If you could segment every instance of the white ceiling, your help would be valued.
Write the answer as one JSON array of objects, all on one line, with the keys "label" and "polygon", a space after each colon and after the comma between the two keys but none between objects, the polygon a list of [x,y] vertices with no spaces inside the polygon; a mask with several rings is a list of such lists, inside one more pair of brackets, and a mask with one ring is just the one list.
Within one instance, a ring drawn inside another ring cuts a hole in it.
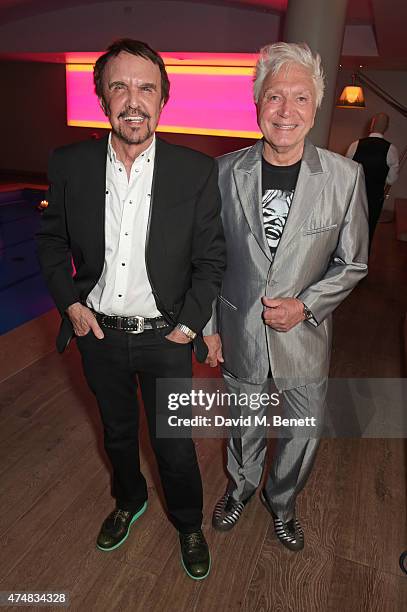
[{"label": "white ceiling", "polygon": [[[342,64],[352,68],[357,64],[368,64],[370,68],[407,69],[407,0],[349,0],[347,19],[348,28],[345,34],[344,49]],[[41,0],[0,0],[0,26],[15,21],[51,11],[82,5],[94,3],[101,0]],[[209,4],[235,6],[253,11],[280,14],[284,13],[289,0],[188,0],[202,4]],[[129,0],[129,5],[135,5],[135,0]]]}]

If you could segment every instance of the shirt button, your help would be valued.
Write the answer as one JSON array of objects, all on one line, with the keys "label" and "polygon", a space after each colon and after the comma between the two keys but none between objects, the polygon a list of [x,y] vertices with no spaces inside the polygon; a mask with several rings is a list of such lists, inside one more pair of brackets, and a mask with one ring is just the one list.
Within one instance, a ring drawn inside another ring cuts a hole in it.
[{"label": "shirt button", "polygon": [[124,232],[126,233],[123,235],[128,236],[129,235],[128,232]]},{"label": "shirt button", "polygon": [[122,168],[120,167],[119,166],[119,171],[122,172]]},{"label": "shirt button", "polygon": [[105,193],[108,194],[109,194],[109,191],[107,189]]},{"label": "shirt button", "polygon": [[121,298],[122,296],[122,294],[118,294],[118,297]]},{"label": "shirt button", "polygon": [[129,200],[129,204],[132,204],[133,203],[132,200]]},{"label": "shirt button", "polygon": [[124,266],[125,266],[125,263],[123,261],[121,265]]}]

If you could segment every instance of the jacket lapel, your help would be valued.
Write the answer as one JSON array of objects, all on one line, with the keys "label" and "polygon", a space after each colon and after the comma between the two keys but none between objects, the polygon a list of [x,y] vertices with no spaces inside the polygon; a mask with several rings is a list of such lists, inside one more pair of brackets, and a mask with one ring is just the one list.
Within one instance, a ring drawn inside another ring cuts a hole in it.
[{"label": "jacket lapel", "polygon": [[284,253],[286,248],[289,243],[301,229],[308,218],[327,181],[329,173],[323,169],[320,160],[316,147],[310,142],[306,140],[305,143],[303,156],[292,203],[290,209],[285,227],[276,253],[274,262],[280,257],[284,257]]},{"label": "jacket lapel", "polygon": [[152,192],[150,208],[156,213],[164,209],[166,200],[172,192],[172,187],[174,180],[174,176],[168,170],[168,162],[171,158],[171,154],[168,150],[168,144],[156,136],[156,143],[155,160],[152,185]]},{"label": "jacket lapel", "polygon": [[108,136],[94,142],[94,148],[90,149],[91,153],[84,162],[86,169],[85,179],[82,193],[89,209],[90,217],[93,221],[93,228],[92,232],[95,245],[95,252],[101,274],[105,255],[105,230],[106,182],[106,167]]},{"label": "jacket lapel", "polygon": [[265,234],[261,203],[262,199],[262,187],[261,183],[262,169],[262,160],[263,140],[259,140],[256,144],[251,147],[246,153],[237,163],[233,170],[234,177],[239,199],[249,226],[261,249],[269,260],[271,261],[270,251]]},{"label": "jacket lapel", "polygon": [[147,263],[149,258],[148,255],[158,246],[162,245],[163,235],[163,224],[164,222],[162,214],[165,210],[166,204],[173,190],[174,177],[171,171],[168,167],[168,162],[171,158],[171,154],[167,143],[156,136],[156,146],[151,195],[149,216],[146,240],[146,247]]}]

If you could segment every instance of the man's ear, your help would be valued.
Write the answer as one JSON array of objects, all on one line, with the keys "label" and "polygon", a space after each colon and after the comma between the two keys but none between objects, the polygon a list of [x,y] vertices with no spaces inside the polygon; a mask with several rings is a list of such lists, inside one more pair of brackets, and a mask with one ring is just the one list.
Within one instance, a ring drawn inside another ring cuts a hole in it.
[{"label": "man's ear", "polygon": [[101,97],[98,98],[99,104],[100,106],[105,115],[107,116],[107,109],[103,98]]}]

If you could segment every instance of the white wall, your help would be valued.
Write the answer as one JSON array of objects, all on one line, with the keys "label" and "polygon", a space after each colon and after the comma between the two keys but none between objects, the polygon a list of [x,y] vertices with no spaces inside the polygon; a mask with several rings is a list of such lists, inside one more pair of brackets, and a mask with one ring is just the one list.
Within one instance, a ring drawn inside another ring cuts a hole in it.
[{"label": "white wall", "polygon": [[122,1],[102,2],[44,13],[0,26],[0,52],[48,52],[71,51],[101,51],[116,38],[127,37],[143,40],[159,51],[204,51],[257,52],[262,45],[278,39],[280,17],[260,9],[256,10],[179,1],[146,0],[136,2]]}]

